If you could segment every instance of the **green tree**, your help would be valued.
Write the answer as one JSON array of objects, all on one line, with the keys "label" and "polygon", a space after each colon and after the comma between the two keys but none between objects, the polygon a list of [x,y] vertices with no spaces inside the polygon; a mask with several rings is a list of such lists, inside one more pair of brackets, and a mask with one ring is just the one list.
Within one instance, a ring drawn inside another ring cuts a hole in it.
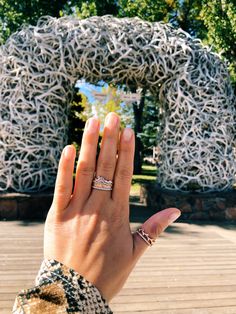
[{"label": "green tree", "polygon": [[15,32],[21,25],[25,23],[35,25],[40,17],[44,15],[49,15],[55,17],[59,17],[61,11],[68,0],[53,0],[49,1],[43,0],[30,0],[32,1],[24,0],[19,1],[11,0],[0,0],[0,43],[4,43],[7,38],[9,37],[11,33]]},{"label": "green tree", "polygon": [[18,11],[7,2],[9,1],[1,0],[0,1],[0,44],[3,44],[13,31],[15,31],[24,21],[20,12],[16,12]]},{"label": "green tree", "polygon": [[236,2],[231,0],[204,0],[201,12],[201,18],[204,22],[204,24],[207,28],[206,41],[208,44],[212,45],[215,51],[222,53],[222,55],[229,63],[229,67],[234,85],[236,82]]},{"label": "green tree", "polygon": [[61,15],[72,15],[77,16],[81,18],[86,18],[90,16],[94,16],[95,15],[100,16],[104,15],[109,14],[116,16],[118,13],[118,5],[116,0],[106,0],[102,1],[94,0],[80,1],[82,0],[70,0],[72,1],[68,1],[61,12]]},{"label": "green tree", "polygon": [[170,15],[169,22],[174,26],[179,27],[190,34],[195,37],[204,38],[206,34],[206,28],[203,21],[200,16],[203,3],[203,1],[201,0],[183,0],[181,1],[175,1],[175,5],[173,8],[173,10]]},{"label": "green tree", "polygon": [[176,8],[177,2],[173,0],[155,0],[157,1],[149,0],[145,0],[147,1],[141,0],[132,1],[130,0],[118,0],[119,11],[118,15],[121,17],[133,17],[137,16],[144,20],[146,20],[152,22],[159,21],[163,21],[168,22],[171,16],[171,12]]},{"label": "green tree", "polygon": [[200,38],[204,44],[211,46],[214,51],[221,54],[228,64],[229,69],[233,83],[236,85],[236,2],[231,0],[184,0],[182,1],[175,1],[176,5],[173,11],[170,15],[169,21],[175,26],[179,27],[191,34],[192,36]]}]

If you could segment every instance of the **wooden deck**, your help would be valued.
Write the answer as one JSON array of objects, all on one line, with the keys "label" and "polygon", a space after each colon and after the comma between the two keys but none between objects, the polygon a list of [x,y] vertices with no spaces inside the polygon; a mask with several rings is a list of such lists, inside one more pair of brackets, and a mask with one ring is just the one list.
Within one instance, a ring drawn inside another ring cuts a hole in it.
[{"label": "wooden deck", "polygon": [[[140,313],[161,314],[236,314],[236,226],[228,225],[223,226],[201,225],[182,223],[176,223],[165,232],[158,241],[146,254],[140,261],[123,289],[110,305],[115,314],[131,314]],[[13,222],[0,222],[0,313],[9,314],[11,310],[16,293],[22,288],[31,287],[38,269],[42,256],[43,223],[27,223],[17,221]],[[138,224],[132,224],[133,228]]]}]

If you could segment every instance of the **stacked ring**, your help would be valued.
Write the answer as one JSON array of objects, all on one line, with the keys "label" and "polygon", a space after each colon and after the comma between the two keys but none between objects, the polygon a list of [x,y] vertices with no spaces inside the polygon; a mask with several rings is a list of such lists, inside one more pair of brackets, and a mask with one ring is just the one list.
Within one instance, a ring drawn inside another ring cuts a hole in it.
[{"label": "stacked ring", "polygon": [[93,188],[99,190],[110,191],[112,190],[113,182],[113,181],[105,179],[104,177],[100,176],[95,176],[93,180],[92,187]]},{"label": "stacked ring", "polygon": [[154,244],[155,240],[156,239],[152,239],[142,228],[140,228],[135,232],[150,246],[152,246]]}]

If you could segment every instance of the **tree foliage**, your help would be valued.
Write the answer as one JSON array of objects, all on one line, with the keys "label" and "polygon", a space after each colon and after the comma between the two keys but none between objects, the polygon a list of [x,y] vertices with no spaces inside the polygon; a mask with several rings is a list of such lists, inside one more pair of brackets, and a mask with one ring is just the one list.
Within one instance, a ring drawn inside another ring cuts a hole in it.
[{"label": "tree foliage", "polygon": [[202,0],[184,0],[180,1],[175,1],[176,5],[170,17],[169,22],[173,25],[177,27],[179,27],[190,34],[195,37],[203,38],[205,37],[206,29],[205,24],[204,26],[204,21],[202,20],[200,15],[202,7]]},{"label": "tree foliage", "polygon": [[0,43],[4,43],[6,39],[10,36],[10,34],[14,32],[23,24],[30,24],[35,25],[40,16],[47,15],[59,17],[60,11],[64,6],[67,2],[67,0],[52,0],[48,1],[44,0],[30,0],[32,1],[24,0],[19,1],[11,0],[0,0]]},{"label": "tree foliage", "polygon": [[77,0],[71,0],[67,2],[67,3],[63,8],[61,12],[62,15],[73,15],[84,18],[95,15],[100,16],[108,14],[116,16],[118,13],[118,8],[117,1],[115,0],[105,0],[101,1],[95,0],[89,0],[85,1]]},{"label": "tree foliage", "polygon": [[134,1],[130,0],[119,0],[118,3],[119,11],[118,15],[121,17],[134,17],[136,16],[140,18],[151,22],[158,21],[163,21],[168,22],[171,16],[171,12],[176,8],[176,1],[172,0],[155,0],[157,1],[149,0],[144,1],[142,0],[138,0]]},{"label": "tree foliage", "polygon": [[210,44],[216,51],[221,53],[225,59],[229,62],[229,66],[233,81],[236,83],[236,3],[231,0],[204,0],[201,12],[201,17],[207,29],[206,38],[206,42]]}]

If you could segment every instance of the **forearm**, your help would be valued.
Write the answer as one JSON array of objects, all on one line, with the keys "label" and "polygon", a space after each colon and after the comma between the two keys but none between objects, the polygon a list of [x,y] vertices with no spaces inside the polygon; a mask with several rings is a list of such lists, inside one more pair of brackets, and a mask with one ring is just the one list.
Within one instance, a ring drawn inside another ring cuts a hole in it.
[{"label": "forearm", "polygon": [[112,312],[96,287],[89,282],[75,271],[60,263],[54,260],[44,260],[42,264],[38,275],[36,279],[36,286],[31,289],[21,291],[16,298],[13,310],[13,314],[34,313],[78,313],[111,314]]}]

